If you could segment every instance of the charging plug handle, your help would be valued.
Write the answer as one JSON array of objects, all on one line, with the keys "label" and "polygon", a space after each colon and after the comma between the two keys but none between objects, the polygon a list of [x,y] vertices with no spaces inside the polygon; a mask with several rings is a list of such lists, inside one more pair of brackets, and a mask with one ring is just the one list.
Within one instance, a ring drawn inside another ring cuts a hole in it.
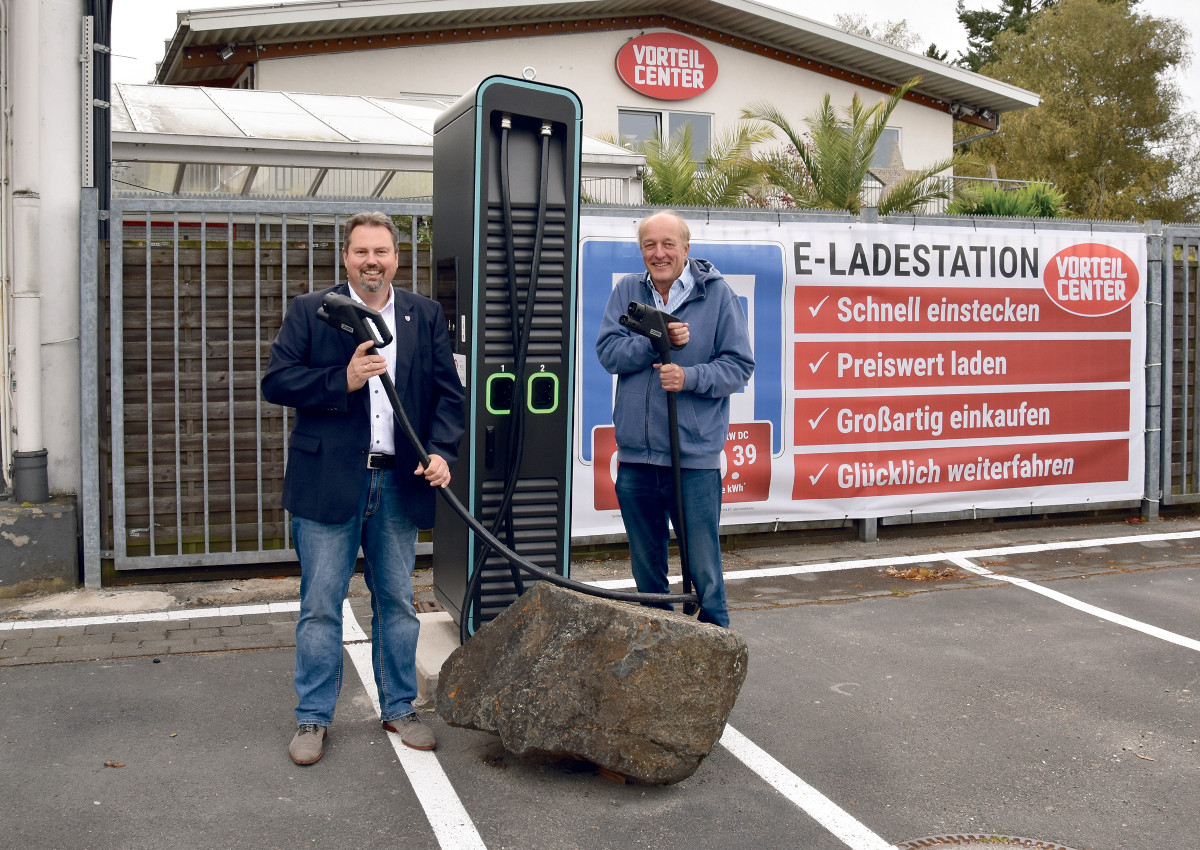
[{"label": "charging plug handle", "polygon": [[671,345],[667,327],[668,323],[681,321],[676,317],[642,302],[630,301],[626,313],[619,317],[620,324],[635,333],[647,338],[660,356],[672,349],[678,350],[683,347]]},{"label": "charging plug handle", "polygon": [[380,312],[369,307],[347,296],[330,291],[324,296],[321,307],[317,311],[317,317],[336,329],[349,334],[354,338],[356,345],[370,340],[377,348],[387,347],[392,341],[393,337]]}]

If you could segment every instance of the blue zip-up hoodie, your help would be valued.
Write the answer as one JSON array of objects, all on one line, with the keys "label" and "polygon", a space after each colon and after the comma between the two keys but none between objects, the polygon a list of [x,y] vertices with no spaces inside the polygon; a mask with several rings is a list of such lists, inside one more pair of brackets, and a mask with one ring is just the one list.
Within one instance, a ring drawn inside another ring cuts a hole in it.
[{"label": "blue zip-up hoodie", "polygon": [[[685,368],[684,389],[676,394],[681,467],[719,470],[729,424],[729,396],[746,386],[754,367],[746,317],[733,290],[708,260],[688,258],[695,285],[686,301],[673,314],[688,325],[689,341],[683,349],[671,352],[671,361]],[[604,368],[618,377],[613,416],[619,461],[671,466],[666,393],[653,366],[657,356],[649,340],[628,330],[618,322],[632,300],[653,305],[652,285],[647,273],[626,275],[617,282],[605,310],[595,349]]]}]

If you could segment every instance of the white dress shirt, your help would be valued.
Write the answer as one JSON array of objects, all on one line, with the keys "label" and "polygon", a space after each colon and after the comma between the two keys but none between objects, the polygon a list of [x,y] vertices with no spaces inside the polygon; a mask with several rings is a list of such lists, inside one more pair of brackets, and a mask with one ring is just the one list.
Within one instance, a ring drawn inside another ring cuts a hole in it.
[{"label": "white dress shirt", "polygon": [[[374,376],[368,379],[367,387],[370,393],[371,434],[370,453],[395,454],[395,440],[394,413],[380,377]],[[384,356],[388,375],[395,381],[396,359],[396,346],[395,302],[393,288],[388,285],[388,302],[380,312],[393,338],[393,343],[381,349],[376,347],[376,353]],[[349,287],[351,296],[357,302],[365,304],[353,287]]]}]

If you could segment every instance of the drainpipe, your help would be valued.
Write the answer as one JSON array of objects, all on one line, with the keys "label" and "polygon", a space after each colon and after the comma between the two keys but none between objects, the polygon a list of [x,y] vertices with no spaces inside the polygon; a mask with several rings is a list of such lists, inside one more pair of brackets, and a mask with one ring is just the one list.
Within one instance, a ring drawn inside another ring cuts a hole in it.
[{"label": "drainpipe", "polygon": [[13,227],[12,257],[13,279],[12,306],[12,384],[17,449],[13,453],[13,494],[16,502],[41,503],[49,500],[47,454],[44,443],[42,415],[41,332],[41,296],[39,274],[44,258],[40,249],[41,198],[39,177],[41,144],[39,98],[41,52],[40,25],[41,3],[15,3],[10,10],[10,67],[21,69],[11,77],[12,179]]},{"label": "drainpipe", "polygon": [[9,16],[8,0],[0,0],[0,498],[6,499],[11,496],[7,476],[11,447],[10,409],[5,388],[10,387],[9,360],[3,353],[8,349],[11,281],[10,250],[13,237],[12,225],[11,134],[9,103],[9,63],[3,59],[9,55]]},{"label": "drainpipe", "polygon": [[991,130],[968,138],[953,142],[952,149],[989,137],[998,133],[1000,129],[1000,115],[996,114],[996,126]]}]

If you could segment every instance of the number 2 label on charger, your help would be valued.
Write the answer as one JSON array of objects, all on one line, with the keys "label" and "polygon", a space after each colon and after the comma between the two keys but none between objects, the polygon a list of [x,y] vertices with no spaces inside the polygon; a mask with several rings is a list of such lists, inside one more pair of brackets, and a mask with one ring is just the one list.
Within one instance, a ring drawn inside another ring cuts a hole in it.
[{"label": "number 2 label on charger", "polygon": [[731,423],[727,436],[722,462],[723,502],[765,501],[769,495],[771,471],[771,422],[752,422],[748,423]]}]

